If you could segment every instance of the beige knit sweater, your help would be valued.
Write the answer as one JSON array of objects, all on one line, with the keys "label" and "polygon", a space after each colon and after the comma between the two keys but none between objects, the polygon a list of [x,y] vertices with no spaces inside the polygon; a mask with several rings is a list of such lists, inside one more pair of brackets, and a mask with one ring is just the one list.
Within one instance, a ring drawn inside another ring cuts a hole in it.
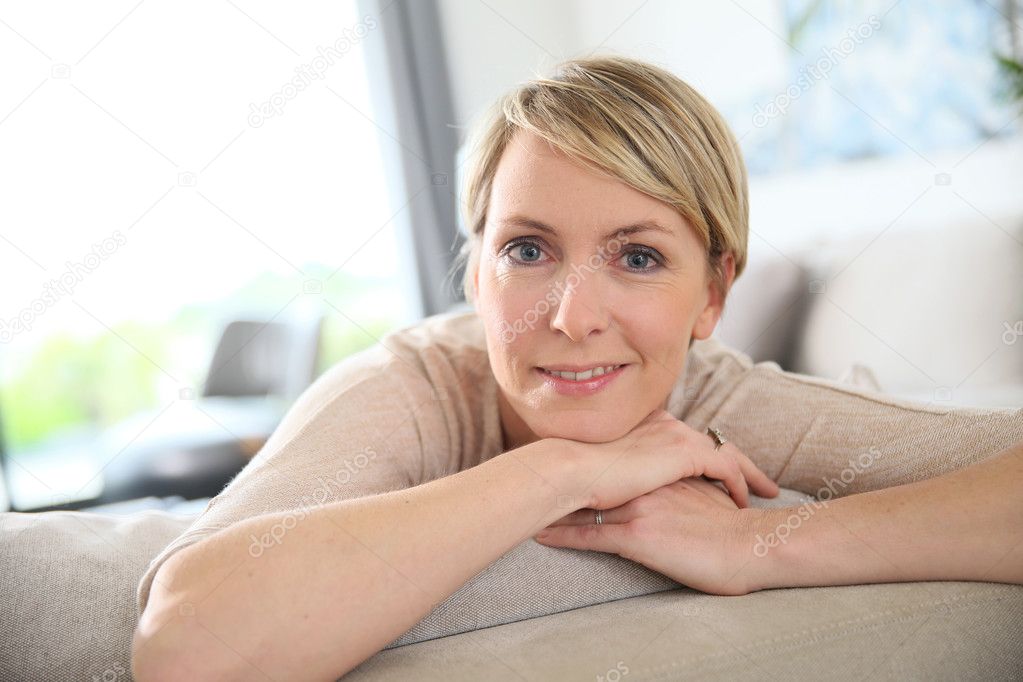
[{"label": "beige knit sweater", "polygon": [[[439,314],[388,335],[374,347],[343,360],[322,375],[300,396],[261,451],[207,507],[190,528],[153,559],[136,590],[139,613],[145,607],[154,573],[171,554],[240,520],[266,513],[305,510],[315,505],[413,486],[472,467],[502,452],[496,381],[490,369],[482,325],[475,312]],[[712,423],[784,489],[780,503],[796,504],[807,495],[836,497],[932,477],[987,458],[1023,440],[1023,409],[1000,411],[941,407],[895,399],[866,389],[781,371],[775,363],[753,363],[747,356],[712,339],[694,343],[668,402],[668,411],[700,431]],[[528,540],[483,572],[397,644],[678,586],[675,582],[619,557],[547,547]],[[509,604],[506,598],[538,572],[555,581],[543,587],[559,598]]]}]

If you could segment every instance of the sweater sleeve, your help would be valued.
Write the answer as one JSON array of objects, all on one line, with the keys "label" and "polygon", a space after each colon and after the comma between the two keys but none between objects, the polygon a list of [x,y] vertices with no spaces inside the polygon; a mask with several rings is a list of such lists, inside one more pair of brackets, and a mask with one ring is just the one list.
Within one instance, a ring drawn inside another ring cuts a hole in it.
[{"label": "sweater sleeve", "polygon": [[1023,409],[984,409],[948,406],[896,398],[881,392],[781,370],[775,362],[752,362],[748,356],[712,339],[695,344],[688,361],[685,388],[676,398],[685,422],[700,430],[716,426],[780,486],[816,496],[835,497],[899,485],[933,477],[979,462],[1023,440]]},{"label": "sweater sleeve", "polygon": [[[436,470],[457,467],[457,460],[447,464],[433,461],[424,469],[424,442],[432,461],[450,452],[448,430],[440,397],[416,363],[380,344],[344,359],[321,375],[296,401],[259,452],[206,507],[186,531],[176,538],[150,562],[136,589],[136,603],[139,615],[145,608],[157,570],[172,554],[244,519],[275,512],[295,512],[281,523],[294,523],[315,506],[414,486],[436,475]],[[249,553],[260,553],[275,537],[254,538]]]}]

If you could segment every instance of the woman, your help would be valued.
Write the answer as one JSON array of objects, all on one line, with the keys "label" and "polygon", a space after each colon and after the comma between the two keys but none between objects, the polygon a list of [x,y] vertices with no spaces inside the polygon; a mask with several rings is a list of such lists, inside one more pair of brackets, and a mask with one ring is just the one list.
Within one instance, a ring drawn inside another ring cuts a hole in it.
[{"label": "woman", "polygon": [[[492,562],[530,538],[546,545],[611,552],[706,593],[738,595],[770,587],[952,579],[1023,583],[1023,497],[1016,482],[1023,476],[1023,411],[941,410],[778,370],[710,340],[732,283],[745,266],[748,225],[747,180],[738,144],[719,114],[686,83],[650,64],[615,57],[568,61],[553,78],[530,82],[501,98],[478,134],[463,199],[469,233],[464,286],[474,312],[433,316],[334,366],[301,396],[258,456],[214,499],[193,526],[155,558],[139,585],[140,621],[132,660],[138,679],[246,677],[257,670],[273,678],[335,678],[385,647]],[[775,497],[780,486],[833,502],[794,509],[749,508],[750,495]]]}]

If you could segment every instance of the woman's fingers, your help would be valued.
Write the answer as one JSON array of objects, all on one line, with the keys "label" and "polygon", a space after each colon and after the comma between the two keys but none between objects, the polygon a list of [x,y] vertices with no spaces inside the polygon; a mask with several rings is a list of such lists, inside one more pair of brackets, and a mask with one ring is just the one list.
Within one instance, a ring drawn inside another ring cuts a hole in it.
[{"label": "woman's fingers", "polygon": [[[570,513],[545,527],[544,531],[554,528],[576,526],[594,526],[598,525],[619,526],[627,523],[636,517],[636,510],[628,504],[600,511],[601,517],[601,524],[596,523],[597,510],[592,508],[584,508]],[[725,488],[719,487],[720,482],[710,479],[705,476],[683,478],[664,487],[672,487],[683,488],[701,496],[724,508],[734,509],[735,505]]]},{"label": "woman's fingers", "polygon": [[533,538],[538,542],[563,547],[584,550],[592,550],[617,554],[628,559],[628,555],[625,550],[628,542],[626,526],[619,524],[611,524],[606,526],[568,525],[564,526],[548,527],[538,532]]},{"label": "woman's fingers", "polygon": [[704,451],[701,455],[707,458],[703,470],[703,475],[722,481],[725,485],[731,497],[740,508],[749,507],[749,487],[742,469],[734,457],[722,450],[711,450],[709,455]]},{"label": "woman's fingers", "polygon": [[747,474],[747,479],[750,483],[752,489],[756,495],[766,498],[772,498],[777,496],[780,492],[780,488],[776,482],[754,465],[750,463],[751,470]]},{"label": "woman's fingers", "polygon": [[[597,510],[590,508],[584,508],[571,513],[551,524],[546,527],[566,526],[591,525],[596,524],[596,516]],[[601,515],[602,524],[622,523],[626,522],[624,506],[613,508],[615,509],[602,510]]]},{"label": "woman's fingers", "polygon": [[[559,526],[595,524],[595,518],[596,510],[589,508],[582,508],[567,515],[547,526],[549,528]],[[604,513],[605,520],[608,513],[606,510]]]},{"label": "woman's fingers", "polygon": [[740,467],[753,493],[759,496],[768,498],[777,496],[780,492],[779,486],[761,470],[744,454],[740,453],[739,460]]},{"label": "woman's fingers", "polygon": [[[711,460],[711,464],[704,473],[725,483],[729,493],[739,507],[749,507],[749,491],[761,497],[775,497],[780,491],[776,483],[762,471],[743,453],[734,444],[727,443],[712,451],[711,457],[717,456],[717,461]],[[730,467],[732,461],[735,465],[735,472],[728,468],[725,478],[715,474],[724,460],[730,462],[724,466]],[[707,434],[708,441],[712,443],[717,441]]]}]

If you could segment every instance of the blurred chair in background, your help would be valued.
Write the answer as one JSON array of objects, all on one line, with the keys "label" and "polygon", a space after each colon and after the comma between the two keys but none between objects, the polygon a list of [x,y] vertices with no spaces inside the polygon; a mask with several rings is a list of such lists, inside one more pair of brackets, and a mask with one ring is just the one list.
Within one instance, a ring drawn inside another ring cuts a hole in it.
[{"label": "blurred chair in background", "polygon": [[[94,453],[102,483],[102,493],[90,500],[49,505],[43,509],[78,508],[116,504],[120,511],[130,511],[129,507],[161,507],[158,498],[195,499],[215,496],[261,448],[293,402],[316,377],[317,359],[320,351],[323,316],[317,313],[281,321],[234,320],[225,325],[200,389],[182,388],[177,401],[159,409],[143,411],[107,429],[96,443]],[[68,462],[52,462],[54,466],[67,468]],[[18,489],[18,482],[10,481],[12,493]],[[28,508],[16,502],[17,509]],[[16,474],[18,467],[7,467]]]}]

